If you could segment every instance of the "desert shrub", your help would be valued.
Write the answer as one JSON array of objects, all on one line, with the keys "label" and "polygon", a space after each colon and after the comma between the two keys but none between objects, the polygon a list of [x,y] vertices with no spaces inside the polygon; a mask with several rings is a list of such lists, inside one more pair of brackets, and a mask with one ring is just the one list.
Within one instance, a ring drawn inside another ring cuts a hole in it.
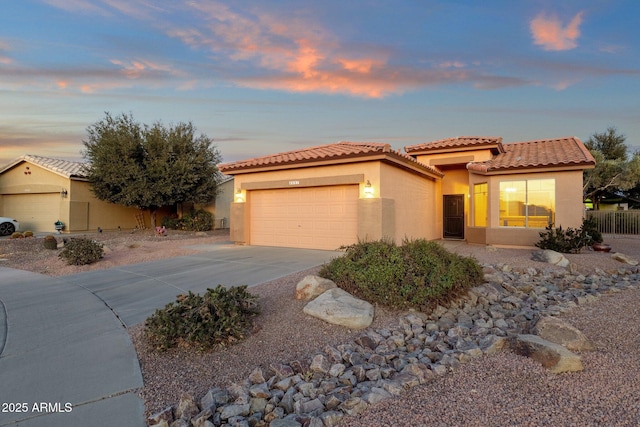
[{"label": "desert shrub", "polygon": [[27,238],[33,237],[34,235],[35,234],[31,231],[25,231],[24,233],[24,237]]},{"label": "desert shrub", "polygon": [[204,295],[190,293],[178,297],[176,301],[168,304],[162,309],[157,310],[145,321],[145,334],[154,348],[161,351],[178,346],[192,346],[201,350],[210,349],[216,346],[222,347],[242,339],[251,325],[253,317],[259,313],[257,296],[248,293],[245,286],[227,288],[219,284],[215,289],[208,289]]},{"label": "desert shrub", "polygon": [[603,237],[601,233],[598,228],[597,220],[593,217],[583,219],[582,229],[587,235],[591,237],[591,243],[603,243]]},{"label": "desert shrub", "polygon": [[169,217],[166,216],[162,218],[161,222],[161,226],[163,226],[167,228],[168,229],[174,229],[174,230],[179,228],[179,218]]},{"label": "desert shrub", "polygon": [[602,242],[602,236],[598,230],[595,221],[589,220],[583,220],[583,225],[579,228],[575,228],[567,227],[567,230],[560,227],[554,228],[551,223],[546,227],[544,232],[539,233],[541,239],[534,245],[542,249],[548,249],[563,253],[579,253],[581,249],[589,245]]},{"label": "desert shrub", "polygon": [[183,215],[182,218],[176,218],[164,217],[162,221],[162,225],[170,229],[190,231],[208,231],[212,229],[213,225],[213,215],[209,212],[202,209],[197,209]]},{"label": "desert shrub", "polygon": [[17,239],[24,238],[24,235],[20,232],[16,231],[12,233],[10,237],[12,239]]},{"label": "desert shrub", "polygon": [[55,237],[51,235],[46,235],[43,240],[43,244],[46,250],[47,249],[53,250],[57,249],[57,241]]},{"label": "desert shrub", "polygon": [[104,252],[103,245],[90,239],[84,238],[72,238],[67,242],[65,242],[64,249],[58,256],[62,258],[70,265],[84,265],[94,263],[103,257]]},{"label": "desert shrub", "polygon": [[469,288],[483,282],[482,270],[475,260],[451,253],[437,243],[421,240],[405,241],[401,247],[389,241],[362,242],[347,247],[344,256],[334,259],[322,267],[318,275],[332,280],[341,288],[354,295],[367,301],[395,308],[413,308],[424,311],[437,303],[444,303],[456,297]]}]

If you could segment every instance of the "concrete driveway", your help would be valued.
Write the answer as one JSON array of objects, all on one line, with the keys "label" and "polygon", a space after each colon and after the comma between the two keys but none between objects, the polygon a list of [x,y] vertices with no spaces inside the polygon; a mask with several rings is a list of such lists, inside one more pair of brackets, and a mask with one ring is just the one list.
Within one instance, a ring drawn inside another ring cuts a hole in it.
[{"label": "concrete driveway", "polygon": [[95,426],[145,426],[143,401],[136,395],[143,382],[136,355],[125,326],[140,323],[157,309],[174,300],[177,295],[190,290],[197,293],[218,285],[255,285],[324,263],[340,253],[330,251],[211,244],[193,247],[201,251],[193,255],[56,278],[0,267],[0,406],[0,426],[45,426],[49,427],[90,425]]}]

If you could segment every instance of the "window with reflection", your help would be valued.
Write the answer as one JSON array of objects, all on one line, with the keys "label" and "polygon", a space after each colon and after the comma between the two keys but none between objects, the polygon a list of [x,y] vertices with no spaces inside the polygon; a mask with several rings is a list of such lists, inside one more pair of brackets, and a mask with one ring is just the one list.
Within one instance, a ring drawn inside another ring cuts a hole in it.
[{"label": "window with reflection", "polygon": [[544,228],[550,223],[555,223],[555,179],[539,179],[534,180],[504,181],[500,182],[500,226],[512,227]]},{"label": "window with reflection", "polygon": [[488,203],[488,183],[481,183],[479,184],[474,184],[473,191],[473,212],[474,226],[481,227],[487,227]]}]

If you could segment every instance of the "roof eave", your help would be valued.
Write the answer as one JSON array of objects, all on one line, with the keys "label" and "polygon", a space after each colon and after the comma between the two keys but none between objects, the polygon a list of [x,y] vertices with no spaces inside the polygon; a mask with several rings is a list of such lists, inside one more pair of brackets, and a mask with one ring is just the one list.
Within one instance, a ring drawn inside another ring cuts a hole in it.
[{"label": "roof eave", "polygon": [[495,168],[488,167],[486,168],[468,168],[469,172],[478,175],[503,175],[529,173],[553,172],[580,171],[594,168],[596,164],[590,163],[585,163],[583,164],[574,164],[552,165],[526,166]]},{"label": "roof eave", "polygon": [[296,168],[302,168],[324,166],[353,163],[359,163],[373,161],[384,161],[403,168],[404,169],[434,178],[442,178],[444,175],[440,171],[422,164],[414,160],[404,158],[399,154],[389,151],[381,152],[343,156],[332,158],[328,158],[320,160],[316,159],[306,159],[298,161],[292,161],[284,163],[263,165],[247,166],[240,167],[236,169],[226,169],[223,164],[219,166],[219,170],[225,174],[230,175],[235,175],[247,173],[254,173],[274,171]]},{"label": "roof eave", "polygon": [[419,149],[419,148],[413,150],[409,147],[404,147],[406,153],[412,156],[423,155],[439,154],[446,153],[452,153],[467,152],[483,150],[490,150],[494,149],[498,151],[498,153],[504,153],[504,149],[501,143],[488,143],[486,144],[468,145],[456,147],[448,147],[436,148],[432,149],[426,148]]}]

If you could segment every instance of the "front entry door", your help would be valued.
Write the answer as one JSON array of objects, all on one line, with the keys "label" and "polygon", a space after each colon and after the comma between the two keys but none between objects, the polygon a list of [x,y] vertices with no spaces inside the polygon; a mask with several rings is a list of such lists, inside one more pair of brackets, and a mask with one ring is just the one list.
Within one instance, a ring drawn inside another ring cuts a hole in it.
[{"label": "front entry door", "polygon": [[444,195],[444,218],[443,222],[444,226],[444,238],[464,239],[464,195]]}]

